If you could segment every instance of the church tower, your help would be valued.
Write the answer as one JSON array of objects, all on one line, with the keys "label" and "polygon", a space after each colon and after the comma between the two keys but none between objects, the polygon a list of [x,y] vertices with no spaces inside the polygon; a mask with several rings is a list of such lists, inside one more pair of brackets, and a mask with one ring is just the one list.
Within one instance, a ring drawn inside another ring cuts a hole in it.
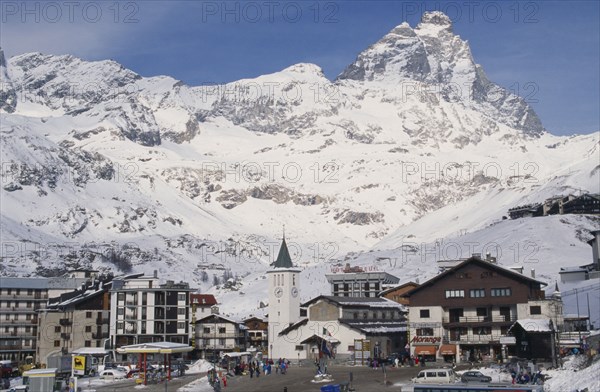
[{"label": "church tower", "polygon": [[276,360],[279,358],[294,358],[295,348],[296,342],[290,341],[279,336],[281,331],[300,319],[300,309],[299,286],[300,269],[294,267],[288,249],[284,236],[276,261],[267,273],[269,292],[268,300],[269,304],[268,320],[269,324],[268,338],[269,346],[269,358]]}]

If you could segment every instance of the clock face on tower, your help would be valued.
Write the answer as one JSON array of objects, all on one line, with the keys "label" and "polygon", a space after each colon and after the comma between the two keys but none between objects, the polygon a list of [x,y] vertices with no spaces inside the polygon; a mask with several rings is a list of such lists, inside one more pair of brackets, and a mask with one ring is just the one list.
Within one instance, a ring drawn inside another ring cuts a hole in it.
[{"label": "clock face on tower", "polygon": [[277,287],[274,289],[274,293],[277,298],[280,298],[283,294],[283,289],[281,287]]},{"label": "clock face on tower", "polygon": [[298,295],[298,289],[295,287],[294,286],[291,290],[291,294],[293,297],[297,297]]}]

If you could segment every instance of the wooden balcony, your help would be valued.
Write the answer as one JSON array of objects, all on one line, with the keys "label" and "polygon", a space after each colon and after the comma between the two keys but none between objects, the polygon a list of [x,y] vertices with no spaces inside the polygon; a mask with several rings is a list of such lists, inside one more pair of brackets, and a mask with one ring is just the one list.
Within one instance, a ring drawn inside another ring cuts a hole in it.
[{"label": "wooden balcony", "polygon": [[486,316],[470,316],[452,317],[452,318],[445,316],[442,322],[445,327],[457,327],[462,326],[466,327],[473,326],[481,326],[504,325],[509,325],[517,321],[516,315],[507,316],[503,315],[490,315]]}]

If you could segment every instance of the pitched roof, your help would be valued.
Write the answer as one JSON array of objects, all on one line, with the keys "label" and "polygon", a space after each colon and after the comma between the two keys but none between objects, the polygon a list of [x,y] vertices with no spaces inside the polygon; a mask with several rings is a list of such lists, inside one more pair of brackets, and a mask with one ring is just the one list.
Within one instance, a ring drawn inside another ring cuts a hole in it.
[{"label": "pitched roof", "polygon": [[274,269],[275,268],[292,268],[294,267],[290,256],[286,242],[284,237],[281,245],[278,256],[276,260],[273,264]]},{"label": "pitched roof", "polygon": [[395,286],[384,290],[378,293],[378,296],[381,297],[387,294],[411,285],[416,287],[420,285],[419,284],[415,282],[411,281]]},{"label": "pitched roof", "polygon": [[532,283],[539,283],[540,285],[547,286],[547,283],[545,283],[521,274],[517,272],[483,260],[477,257],[472,257],[457,265],[439,274],[406,293],[408,297],[453,273],[464,266],[470,263],[475,263],[485,267],[507,275],[517,280],[526,281]]},{"label": "pitched roof", "polygon": [[550,332],[554,331],[553,325],[551,320],[547,318],[541,318],[539,319],[519,319],[510,327],[508,332],[510,332],[514,326],[518,324],[526,331],[532,333],[539,333]]},{"label": "pitched roof", "polygon": [[382,297],[351,297],[329,296],[322,295],[312,299],[301,305],[301,307],[306,307],[322,299],[333,303],[343,307],[358,307],[362,308],[366,307],[387,308],[397,308],[404,311],[404,305],[398,303]]},{"label": "pitched roof", "polygon": [[217,301],[213,294],[190,294],[190,303],[193,304],[197,304],[201,306],[207,306],[216,305]]}]

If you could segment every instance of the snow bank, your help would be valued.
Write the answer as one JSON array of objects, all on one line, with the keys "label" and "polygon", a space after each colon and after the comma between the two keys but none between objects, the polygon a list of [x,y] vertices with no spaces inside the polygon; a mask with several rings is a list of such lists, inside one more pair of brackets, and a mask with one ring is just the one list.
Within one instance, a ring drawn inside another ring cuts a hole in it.
[{"label": "snow bank", "polygon": [[178,389],[177,392],[212,392],[213,388],[210,385],[206,376],[204,376]]},{"label": "snow bank", "polygon": [[591,392],[596,391],[600,391],[600,358],[597,356],[594,363],[585,369],[581,369],[586,360],[586,356],[571,356],[564,364],[562,368],[545,372],[552,378],[545,383],[544,387],[546,392],[573,392],[578,390],[582,390],[586,388]]},{"label": "snow bank", "polygon": [[201,359],[192,364],[189,368],[190,369],[185,372],[188,374],[194,374],[203,373],[207,372],[213,368],[213,364],[207,360]]}]

